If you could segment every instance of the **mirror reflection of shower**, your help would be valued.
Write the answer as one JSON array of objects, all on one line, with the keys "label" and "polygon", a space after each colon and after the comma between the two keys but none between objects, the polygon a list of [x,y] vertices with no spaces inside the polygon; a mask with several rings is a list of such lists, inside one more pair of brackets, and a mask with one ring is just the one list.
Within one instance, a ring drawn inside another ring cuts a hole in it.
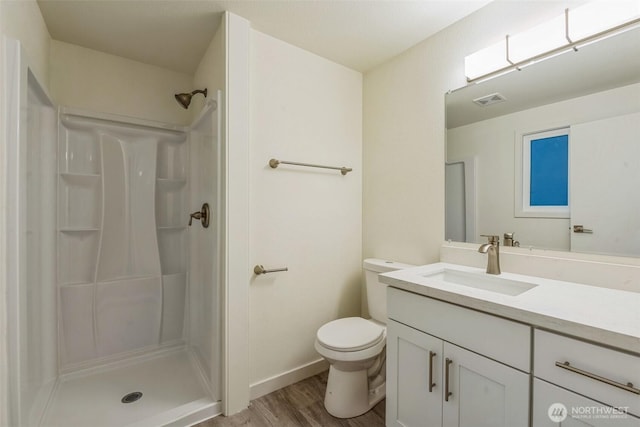
[{"label": "mirror reflection of shower", "polygon": [[185,109],[189,109],[188,108],[194,95],[201,93],[205,96],[206,99],[207,95],[207,88],[203,89],[205,90],[195,90],[190,93],[186,93],[174,94],[175,98],[180,105]]},{"label": "mirror reflection of shower", "polygon": [[473,158],[465,158],[454,161],[450,161],[445,164],[445,240],[459,241],[464,242],[473,242],[475,237],[476,229],[476,179],[475,166],[476,160]]}]

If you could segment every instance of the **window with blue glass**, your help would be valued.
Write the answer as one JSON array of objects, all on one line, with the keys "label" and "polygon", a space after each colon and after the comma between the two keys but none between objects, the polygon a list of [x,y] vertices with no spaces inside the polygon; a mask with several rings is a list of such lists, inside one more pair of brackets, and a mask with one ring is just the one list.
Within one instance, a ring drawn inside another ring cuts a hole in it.
[{"label": "window with blue glass", "polygon": [[530,206],[568,206],[568,134],[530,140]]},{"label": "window with blue glass", "polygon": [[569,179],[569,128],[563,128],[521,135],[521,139],[517,146],[517,151],[521,161],[516,164],[516,184],[515,217],[569,218],[570,214],[569,205],[570,192]]}]

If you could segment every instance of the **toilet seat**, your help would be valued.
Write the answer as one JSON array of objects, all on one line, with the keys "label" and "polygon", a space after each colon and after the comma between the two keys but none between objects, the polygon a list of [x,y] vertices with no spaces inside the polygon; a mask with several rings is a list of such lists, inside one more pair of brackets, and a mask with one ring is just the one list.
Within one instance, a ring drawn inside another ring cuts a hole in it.
[{"label": "toilet seat", "polygon": [[359,317],[352,317],[338,319],[330,322],[321,327],[317,333],[317,339],[318,343],[327,349],[340,352],[354,352],[366,349],[375,346],[385,339],[385,328],[379,324],[373,322]]}]

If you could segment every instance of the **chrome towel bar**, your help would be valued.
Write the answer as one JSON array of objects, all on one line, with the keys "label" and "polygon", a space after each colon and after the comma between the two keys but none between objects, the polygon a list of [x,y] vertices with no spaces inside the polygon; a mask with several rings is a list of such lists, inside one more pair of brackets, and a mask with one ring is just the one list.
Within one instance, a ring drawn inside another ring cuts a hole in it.
[{"label": "chrome towel bar", "polygon": [[319,165],[304,163],[297,162],[283,161],[275,159],[270,159],[269,164],[271,168],[277,168],[279,164],[284,164],[300,166],[308,167],[321,168],[326,169],[339,170],[343,176],[354,169],[351,168],[343,167],[338,167]]},{"label": "chrome towel bar", "polygon": [[262,265],[256,265],[254,268],[254,274],[259,275],[264,274],[277,272],[288,271],[287,267],[282,268],[270,269],[269,270],[265,269]]}]

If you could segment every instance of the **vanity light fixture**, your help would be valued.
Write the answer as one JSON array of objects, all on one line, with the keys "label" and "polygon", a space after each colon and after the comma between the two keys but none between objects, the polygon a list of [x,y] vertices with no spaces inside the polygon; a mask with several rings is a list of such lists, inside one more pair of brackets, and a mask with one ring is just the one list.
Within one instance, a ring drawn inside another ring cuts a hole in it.
[{"label": "vanity light fixture", "polygon": [[574,9],[566,9],[565,13],[526,31],[513,35],[508,35],[501,41],[465,57],[465,75],[468,82],[474,82],[495,77],[569,51],[577,51],[579,47],[595,42],[640,25],[640,2],[633,0],[616,1],[596,0]]}]

